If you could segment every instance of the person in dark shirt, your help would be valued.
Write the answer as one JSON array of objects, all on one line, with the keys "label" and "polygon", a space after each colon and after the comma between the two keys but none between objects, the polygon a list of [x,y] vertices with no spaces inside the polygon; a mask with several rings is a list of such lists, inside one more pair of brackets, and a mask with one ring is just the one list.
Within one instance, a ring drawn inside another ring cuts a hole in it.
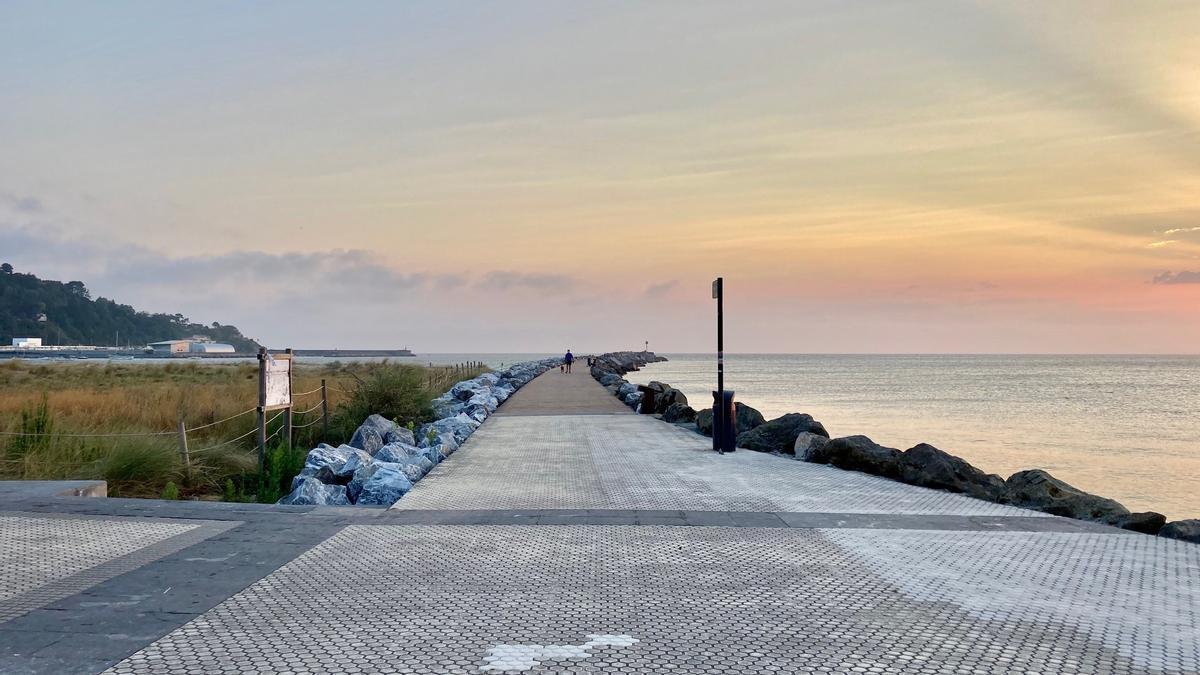
[{"label": "person in dark shirt", "polygon": [[565,369],[567,373],[571,373],[574,357],[570,349],[568,349],[564,357]]}]

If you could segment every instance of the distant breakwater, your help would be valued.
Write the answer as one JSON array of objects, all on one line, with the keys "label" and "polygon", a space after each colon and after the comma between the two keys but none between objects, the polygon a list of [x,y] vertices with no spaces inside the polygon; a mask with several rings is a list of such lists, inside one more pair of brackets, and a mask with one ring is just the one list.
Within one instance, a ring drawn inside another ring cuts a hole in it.
[{"label": "distant breakwater", "polygon": [[[739,402],[736,407],[737,448],[777,454],[848,470],[854,470],[918,486],[954,492],[987,501],[1015,506],[1075,519],[1097,522],[1136,532],[1200,543],[1200,519],[1186,519],[1168,523],[1164,515],[1154,512],[1131,512],[1119,502],[1080,490],[1040,469],[1018,471],[1007,479],[987,473],[959,458],[924,442],[904,451],[884,446],[863,435],[832,438],[822,423],[805,413],[789,413],[767,421],[758,410]],[[712,436],[712,409],[693,409],[684,393],[664,382],[652,381],[642,389],[623,376],[653,362],[667,360],[647,352],[615,352],[594,357],[591,373],[600,384],[635,410],[697,433]],[[643,410],[645,402],[654,408]]]}]

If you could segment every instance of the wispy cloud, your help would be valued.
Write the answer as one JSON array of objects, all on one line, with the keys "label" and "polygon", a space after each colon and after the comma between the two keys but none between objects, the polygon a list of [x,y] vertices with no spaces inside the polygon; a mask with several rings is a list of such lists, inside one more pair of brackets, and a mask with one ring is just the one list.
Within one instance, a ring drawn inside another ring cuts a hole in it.
[{"label": "wispy cloud", "polygon": [[1184,233],[1200,232],[1200,226],[1195,227],[1175,228],[1164,231],[1163,234],[1168,236],[1177,234]]},{"label": "wispy cloud", "polygon": [[1153,277],[1152,283],[1165,285],[1184,284],[1200,284],[1200,271],[1183,271],[1175,272],[1165,271]]},{"label": "wispy cloud", "polygon": [[663,297],[678,285],[678,280],[670,280],[664,282],[652,284],[648,287],[644,293],[645,297],[653,299]]},{"label": "wispy cloud", "polygon": [[499,270],[489,272],[476,282],[475,288],[498,290],[531,289],[547,292],[560,293],[570,291],[577,283],[571,276],[557,274],[527,273]]},{"label": "wispy cloud", "polygon": [[1178,243],[1178,240],[1161,240],[1163,241],[1158,241],[1147,244],[1147,248],[1159,248],[1169,246]]}]

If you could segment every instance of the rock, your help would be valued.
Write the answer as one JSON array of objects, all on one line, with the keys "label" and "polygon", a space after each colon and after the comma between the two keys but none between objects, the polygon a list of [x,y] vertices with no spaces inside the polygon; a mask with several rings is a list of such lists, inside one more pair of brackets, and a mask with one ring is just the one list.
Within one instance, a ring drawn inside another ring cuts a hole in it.
[{"label": "rock", "polygon": [[697,412],[695,422],[698,431],[704,435],[711,436],[713,432],[713,412],[711,408],[706,408]]},{"label": "rock", "polygon": [[465,402],[469,400],[478,393],[485,392],[491,387],[484,385],[475,379],[458,382],[452,387],[449,392],[452,397],[461,401]]},{"label": "rock", "polygon": [[408,445],[416,445],[416,442],[413,431],[407,428],[398,426],[387,432],[383,437],[384,445],[396,443],[402,443]]},{"label": "rock", "polygon": [[422,438],[418,446],[422,448],[429,447],[437,447],[439,446],[448,447],[449,451],[452,452],[457,449],[459,445],[453,435],[448,433],[435,434]]},{"label": "rock", "polygon": [[341,479],[336,482],[344,483],[352,477],[359,467],[372,462],[372,456],[365,451],[355,448],[350,456],[337,470],[332,472],[335,479]]},{"label": "rock", "polygon": [[430,402],[436,418],[441,418],[452,417],[462,412],[465,407],[465,403],[453,397],[446,393]]},{"label": "rock", "polygon": [[339,485],[327,485],[313,477],[302,477],[291,492],[279,500],[277,504],[302,505],[326,505],[333,506],[350,504],[346,487]]},{"label": "rock", "polygon": [[387,463],[401,463],[421,455],[421,451],[418,447],[401,443],[394,443],[383,446],[374,457],[375,461]]},{"label": "rock", "polygon": [[423,438],[428,436],[430,430],[436,435],[447,433],[454,437],[459,444],[463,443],[479,425],[479,422],[463,414],[459,414],[454,417],[440,419],[422,426],[419,430],[418,435]]},{"label": "rock", "polygon": [[619,386],[616,395],[623,400],[628,397],[629,394],[637,392],[637,386],[629,382],[625,382]]},{"label": "rock", "polygon": [[621,375],[614,373],[604,373],[598,380],[602,386],[609,386],[616,383],[621,380]]},{"label": "rock", "polygon": [[328,465],[317,467],[306,465],[293,479],[290,489],[294,491],[300,484],[303,478],[314,478],[325,484],[333,485],[343,483]]},{"label": "rock", "polygon": [[1119,528],[1151,535],[1158,534],[1164,526],[1166,522],[1166,517],[1162,514],[1154,512],[1136,512],[1120,518],[1113,524]]},{"label": "rock", "polygon": [[696,411],[685,403],[674,403],[663,412],[663,420],[670,423],[689,422],[693,422],[696,417]]},{"label": "rock", "polygon": [[1159,536],[1200,544],[1200,519],[1188,519],[1186,520],[1176,521],[1166,524],[1158,533]]},{"label": "rock", "polygon": [[365,419],[362,426],[369,426],[374,428],[380,433],[381,437],[386,435],[389,431],[400,428],[397,423],[379,414],[372,414]]},{"label": "rock", "polygon": [[899,450],[879,445],[863,434],[829,440],[822,452],[827,454],[829,463],[843,469],[854,470],[895,479],[899,477],[900,472],[899,465],[901,454]]},{"label": "rock", "polygon": [[412,482],[403,471],[402,467],[385,464],[375,464],[376,469],[363,484],[355,503],[359,505],[368,505],[391,506],[412,488]]},{"label": "rock", "polygon": [[791,413],[763,423],[747,431],[738,433],[736,446],[762,452],[793,452],[798,435],[802,432],[809,432],[828,437],[828,434],[822,425],[807,414]]},{"label": "rock", "polygon": [[909,484],[961,493],[980,499],[999,502],[1005,491],[1005,481],[999,476],[986,473],[960,458],[949,454],[931,445],[923,443],[906,450],[900,458],[898,479]]},{"label": "rock", "polygon": [[798,434],[793,451],[797,459],[804,461],[816,463],[829,463],[829,455],[827,448],[830,440],[824,436],[805,431]]},{"label": "rock", "polygon": [[369,454],[374,455],[384,444],[383,435],[373,426],[365,424],[357,429],[350,441],[348,445],[364,450]]},{"label": "rock", "polygon": [[322,443],[308,452],[305,461],[305,468],[312,467],[314,475],[321,467],[327,467],[334,473],[338,472],[355,451],[361,449],[347,445],[343,445],[337,448]]},{"label": "rock", "polygon": [[[735,409],[736,429],[739,434],[743,432],[752,430],[765,423],[765,418],[759,411],[751,407],[740,402],[735,402]],[[822,435],[828,437],[828,433]]]},{"label": "rock", "polygon": [[636,408],[640,402],[642,398],[642,392],[636,391],[627,395],[624,399],[624,403],[629,406]]},{"label": "rock", "polygon": [[489,415],[498,408],[499,402],[493,394],[489,391],[485,392],[480,392],[467,401],[468,406],[478,406],[484,408]]},{"label": "rock", "polygon": [[1087,493],[1053,477],[1045,471],[1036,469],[1014,473],[1006,482],[1004,501],[1012,505],[1070,518],[1115,524],[1122,518],[1130,515],[1129,511],[1116,501]]}]

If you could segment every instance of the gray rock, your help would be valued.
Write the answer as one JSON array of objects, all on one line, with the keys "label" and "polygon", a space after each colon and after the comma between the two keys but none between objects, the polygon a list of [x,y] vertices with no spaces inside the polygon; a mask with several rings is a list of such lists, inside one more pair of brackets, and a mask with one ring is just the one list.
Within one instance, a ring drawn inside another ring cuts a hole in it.
[{"label": "gray rock", "polygon": [[1131,514],[1125,507],[1113,500],[1087,493],[1055,478],[1045,471],[1036,469],[1014,473],[1006,482],[1004,501],[1012,505],[1070,518],[1115,524]]},{"label": "gray rock", "polygon": [[779,452],[790,453],[794,451],[796,440],[800,432],[809,432],[828,437],[828,433],[821,424],[807,414],[791,413],[769,421],[737,435],[737,447],[763,452]]},{"label": "gray rock", "polygon": [[624,403],[629,406],[636,408],[641,401],[642,397],[642,392],[636,391],[627,395],[624,399]]},{"label": "gray rock", "polygon": [[696,411],[684,403],[674,403],[663,412],[663,420],[670,423],[693,422],[696,417]]},{"label": "gray rock", "polygon": [[[752,430],[765,423],[766,421],[763,415],[757,410],[740,402],[735,402],[735,410],[736,428],[739,434],[743,432]],[[821,434],[827,437],[829,434]]]},{"label": "gray rock", "polygon": [[1151,535],[1158,534],[1166,523],[1166,519],[1165,515],[1154,512],[1136,512],[1120,518],[1113,524],[1119,528]]},{"label": "gray rock", "polygon": [[356,505],[369,505],[390,506],[396,502],[412,488],[412,482],[400,467],[383,463],[372,465],[377,468],[363,484],[357,498]]},{"label": "gray rock", "polygon": [[386,463],[402,463],[421,455],[421,451],[418,447],[401,443],[394,443],[383,446],[374,456],[375,461]]},{"label": "gray rock", "polygon": [[337,485],[327,485],[313,477],[302,477],[291,492],[279,500],[277,504],[302,505],[326,505],[333,506],[350,504],[345,486]]},{"label": "gray rock", "polygon": [[484,408],[489,415],[498,408],[499,402],[494,395],[490,391],[480,392],[467,401],[468,407],[473,406],[478,406]]},{"label": "gray rock", "polygon": [[793,452],[797,459],[815,463],[829,463],[829,455],[826,449],[831,440],[823,436],[809,432],[800,432],[797,437]]},{"label": "gray rock", "polygon": [[617,383],[621,380],[621,375],[614,373],[604,373],[598,380],[601,385],[606,387]]},{"label": "gray rock", "polygon": [[385,445],[396,443],[402,443],[408,445],[415,445],[416,441],[412,430],[397,425],[395,428],[389,431],[382,437]]},{"label": "gray rock", "polygon": [[711,408],[706,408],[697,412],[695,422],[698,431],[704,435],[711,436],[713,432],[713,412]]},{"label": "gray rock", "polygon": [[294,491],[301,483],[303,478],[314,478],[323,483],[331,485],[338,484],[342,482],[334,473],[329,466],[322,466],[318,467],[306,465],[293,479],[290,489]]},{"label": "gray rock", "polygon": [[1176,521],[1166,524],[1158,533],[1159,536],[1200,544],[1200,519],[1188,519],[1186,520]]},{"label": "gray rock", "polygon": [[431,403],[432,408],[436,417],[441,418],[452,417],[462,412],[466,404],[447,393],[434,399]]},{"label": "gray rock", "polygon": [[336,470],[332,472],[337,482],[343,483],[349,480],[360,466],[372,463],[372,456],[365,451],[355,448],[347,460]]},{"label": "gray rock", "polygon": [[828,455],[829,463],[843,469],[854,470],[895,479],[900,477],[899,463],[901,455],[899,450],[879,445],[862,435],[831,439],[822,451]]},{"label": "gray rock", "polygon": [[346,445],[335,448],[323,443],[308,452],[305,461],[305,468],[312,467],[314,473],[322,467],[328,467],[335,475],[358,448]]},{"label": "gray rock", "polygon": [[922,443],[904,452],[899,463],[899,480],[909,484],[961,493],[987,501],[1001,501],[1006,488],[1005,482],[1000,476],[985,473],[959,457],[951,455],[928,444]]},{"label": "gray rock", "polygon": [[620,385],[616,393],[617,396],[624,400],[628,395],[637,391],[637,386],[629,382],[625,382]]},{"label": "gray rock", "polygon": [[374,428],[379,431],[381,438],[391,431],[400,427],[397,423],[379,414],[372,414],[367,417],[362,424],[362,426],[369,426]]},{"label": "gray rock", "polygon": [[384,444],[383,436],[376,427],[370,425],[364,424],[357,429],[349,443],[350,446],[364,450],[369,454],[374,455]]}]

